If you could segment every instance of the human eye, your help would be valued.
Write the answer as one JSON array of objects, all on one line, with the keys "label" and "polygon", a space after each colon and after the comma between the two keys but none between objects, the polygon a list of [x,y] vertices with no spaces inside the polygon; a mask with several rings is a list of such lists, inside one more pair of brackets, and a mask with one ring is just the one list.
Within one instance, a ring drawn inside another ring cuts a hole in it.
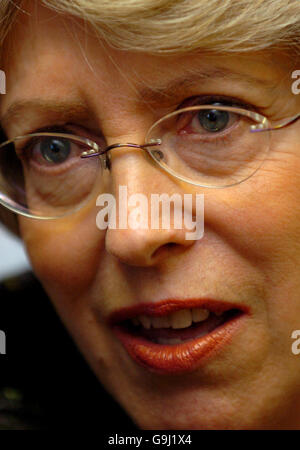
[{"label": "human eye", "polygon": [[239,122],[239,115],[231,111],[218,109],[212,107],[208,109],[203,109],[196,111],[187,111],[178,117],[177,125],[178,129],[178,134],[196,134],[205,137],[209,137],[209,135],[216,135],[228,131]]},{"label": "human eye", "polygon": [[231,132],[237,128],[243,122],[245,122],[245,116],[239,113],[240,110],[249,110],[249,106],[240,102],[232,100],[213,97],[199,97],[189,102],[189,105],[185,104],[183,109],[179,109],[176,122],[176,126],[177,134],[182,136],[185,135],[197,136],[198,138],[209,139],[214,139],[228,138]]},{"label": "human eye", "polygon": [[65,129],[55,129],[56,133],[52,131],[32,133],[22,138],[17,138],[15,142],[15,149],[16,153],[24,165],[33,169],[47,172],[60,173],[69,169],[75,165],[82,163],[81,156],[82,152],[89,148],[85,141],[85,138],[70,134],[70,131]]},{"label": "human eye", "polygon": [[259,136],[255,133],[251,133],[252,126],[256,125],[263,118],[254,107],[235,100],[199,96],[182,103],[176,110],[158,121],[150,130],[146,139],[159,142],[159,147],[153,149],[153,157],[161,164],[168,166],[174,171],[189,179],[217,186],[234,184],[241,177],[246,176],[260,164],[268,148],[269,142],[269,134],[263,133]]},{"label": "human eye", "polygon": [[37,130],[23,136],[19,136],[7,142],[1,150],[0,155],[1,178],[7,187],[8,196],[13,198],[14,202],[22,205],[22,207],[43,216],[55,216],[77,206],[87,199],[100,179],[101,163],[99,158],[92,158],[82,159],[81,154],[89,148],[94,141],[89,141],[88,137],[69,134],[71,130],[63,129],[52,131],[45,131]]},{"label": "human eye", "polygon": [[18,149],[17,152],[20,156],[21,160],[37,169],[48,170],[57,169],[61,171],[67,169],[70,165],[74,164],[76,159],[80,161],[79,156],[85,148],[77,142],[69,138],[58,136],[38,136],[40,137],[35,137],[26,142],[24,146]]}]

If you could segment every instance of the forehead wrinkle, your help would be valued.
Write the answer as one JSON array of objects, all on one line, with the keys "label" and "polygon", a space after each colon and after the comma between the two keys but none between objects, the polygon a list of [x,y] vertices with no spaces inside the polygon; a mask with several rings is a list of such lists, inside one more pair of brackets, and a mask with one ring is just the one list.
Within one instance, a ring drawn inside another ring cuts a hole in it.
[{"label": "forehead wrinkle", "polygon": [[[183,90],[188,89],[209,81],[215,80],[236,81],[243,85],[247,88],[255,86],[257,90],[263,90],[267,93],[272,92],[276,85],[275,81],[256,78],[249,74],[244,74],[223,68],[203,69],[198,70],[196,69],[189,69],[183,76],[166,83],[154,86],[147,86],[141,89],[139,95],[140,101],[152,103],[157,102],[164,103],[164,101],[168,101],[169,98],[180,94]],[[140,80],[139,84],[143,84]]]},{"label": "forehead wrinkle", "polygon": [[[256,86],[258,90],[272,91],[276,85],[274,81],[258,79],[248,74],[243,74],[224,68],[200,68],[202,69],[189,68],[182,76],[174,80],[168,81],[155,86],[147,86],[147,82],[141,79],[135,80],[135,93],[139,102],[143,103],[164,105],[175,97],[181,95],[183,91],[196,86],[207,81],[216,80],[237,81],[248,87]],[[4,129],[9,123],[24,120],[24,114],[32,113],[45,114],[48,116],[56,117],[63,121],[78,120],[87,120],[91,118],[92,112],[88,105],[83,101],[75,99],[67,102],[56,100],[36,98],[36,99],[14,101],[0,120],[1,125]]]}]

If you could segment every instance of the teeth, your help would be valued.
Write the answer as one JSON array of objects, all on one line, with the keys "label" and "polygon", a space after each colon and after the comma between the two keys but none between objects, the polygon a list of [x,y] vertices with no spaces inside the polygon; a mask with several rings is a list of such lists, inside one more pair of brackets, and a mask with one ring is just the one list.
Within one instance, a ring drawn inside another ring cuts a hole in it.
[{"label": "teeth", "polygon": [[186,309],[184,310],[180,310],[175,312],[171,314],[171,325],[173,329],[180,329],[189,327],[192,323],[192,313],[190,309]]},{"label": "teeth", "polygon": [[192,318],[193,322],[200,322],[206,320],[209,316],[210,312],[208,310],[199,308],[196,308],[192,310]]},{"label": "teeth", "polygon": [[142,315],[138,317],[139,322],[140,321],[144,328],[149,329],[151,328],[151,320],[153,320],[149,317],[144,315]]},{"label": "teeth", "polygon": [[171,324],[170,321],[170,317],[168,316],[161,316],[163,317],[158,317],[156,318],[152,317],[151,319],[152,327],[155,328],[170,328]]},{"label": "teeth", "polygon": [[[130,319],[135,326],[143,325],[142,326],[147,329],[154,328],[158,329],[161,328],[166,328],[181,329],[186,328],[192,325],[192,322],[196,323],[201,322],[205,320],[209,317],[210,313],[207,309],[197,308],[192,309],[185,309],[176,311],[170,315],[158,317],[154,317],[143,315]],[[216,313],[217,315],[221,315],[223,313]]]}]

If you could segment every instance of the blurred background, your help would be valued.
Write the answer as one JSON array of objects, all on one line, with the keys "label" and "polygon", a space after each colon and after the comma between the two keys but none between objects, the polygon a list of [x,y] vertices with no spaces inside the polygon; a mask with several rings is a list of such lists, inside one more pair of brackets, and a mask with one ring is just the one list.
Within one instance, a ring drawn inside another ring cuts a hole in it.
[{"label": "blurred background", "polygon": [[11,233],[0,223],[0,282],[5,279],[11,277],[16,276],[31,269],[30,263],[25,252],[24,247],[20,239]]},{"label": "blurred background", "polygon": [[96,428],[100,430],[131,430],[136,428],[129,417],[103,388],[75,345],[54,309],[50,300],[32,270],[21,241],[0,224],[0,330],[5,333],[6,341],[5,353],[0,352],[0,430],[47,430],[71,428]]}]

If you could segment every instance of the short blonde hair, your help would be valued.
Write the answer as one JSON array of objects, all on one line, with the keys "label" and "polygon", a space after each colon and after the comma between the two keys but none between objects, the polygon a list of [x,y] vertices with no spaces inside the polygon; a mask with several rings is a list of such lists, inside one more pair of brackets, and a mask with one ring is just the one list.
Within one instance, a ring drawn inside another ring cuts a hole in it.
[{"label": "short blonde hair", "polygon": [[[82,19],[96,30],[100,37],[112,46],[127,51],[147,52],[153,54],[181,54],[193,52],[233,53],[264,50],[270,48],[285,48],[293,53],[300,54],[300,0],[36,0],[45,6],[59,13]],[[27,7],[25,0],[0,0],[0,53],[5,38],[13,25],[16,15],[22,15],[22,9]],[[17,232],[17,222],[11,212],[4,212],[0,216],[9,228]]]},{"label": "short blonde hair", "polygon": [[[198,51],[223,52],[237,52],[261,50],[271,47],[288,47],[299,52],[300,36],[300,0],[294,0],[111,0],[37,0],[44,5],[60,13],[67,14],[80,18],[91,24],[104,39],[113,46],[122,50],[148,52],[154,54],[174,54]],[[0,13],[1,32],[0,30],[0,45],[11,27],[15,13],[21,11],[24,0],[1,0]]]}]

